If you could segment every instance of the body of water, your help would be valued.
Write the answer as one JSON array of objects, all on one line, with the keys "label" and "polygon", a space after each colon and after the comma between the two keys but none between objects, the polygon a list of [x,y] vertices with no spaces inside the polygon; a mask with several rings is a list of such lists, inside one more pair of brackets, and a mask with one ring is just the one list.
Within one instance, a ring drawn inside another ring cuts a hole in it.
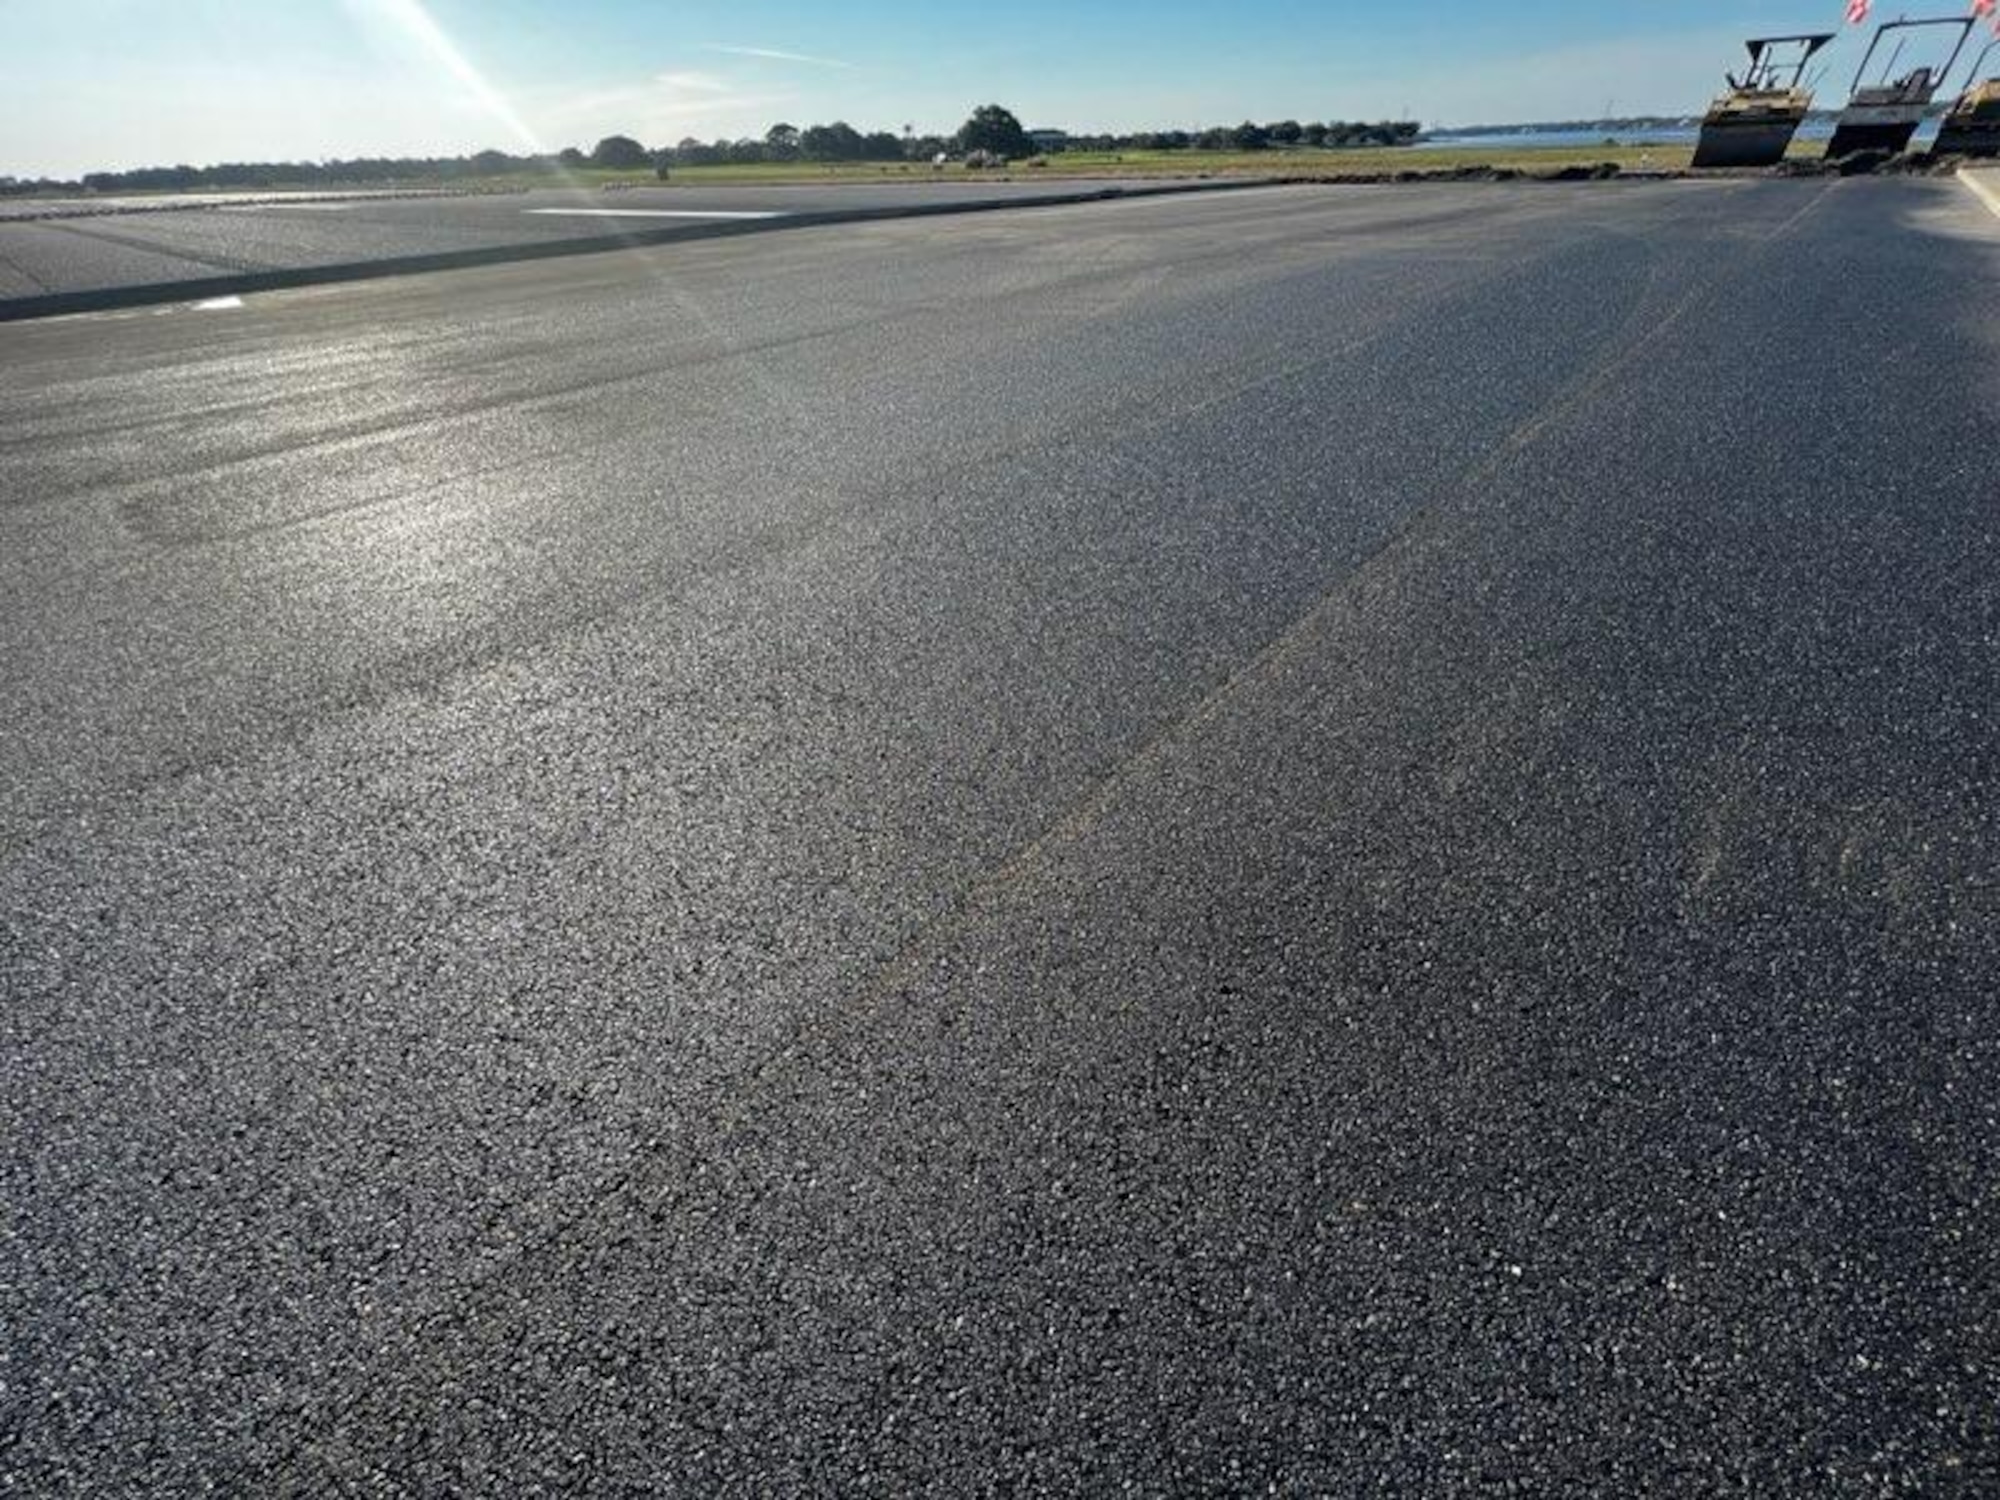
[{"label": "body of water", "polygon": [[[1537,148],[1579,148],[1606,144],[1628,147],[1651,145],[1692,148],[1700,134],[1698,121],[1685,124],[1661,126],[1642,130],[1557,129],[1465,134],[1443,131],[1415,143],[1414,149],[1480,149],[1513,150]],[[1832,119],[1807,120],[1798,133],[1799,141],[1825,141],[1834,133]],[[1927,145],[1937,134],[1939,120],[1932,117],[1917,131],[1916,145]]]}]

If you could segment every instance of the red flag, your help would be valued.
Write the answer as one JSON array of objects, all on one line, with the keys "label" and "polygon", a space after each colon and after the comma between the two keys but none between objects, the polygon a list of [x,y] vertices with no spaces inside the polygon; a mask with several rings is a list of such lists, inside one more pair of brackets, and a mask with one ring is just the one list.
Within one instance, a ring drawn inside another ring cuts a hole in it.
[{"label": "red flag", "polygon": [[1972,0],[1972,15],[1976,19],[1984,18],[1990,21],[1996,36],[2000,36],[2000,0]]},{"label": "red flag", "polygon": [[[1851,25],[1860,25],[1868,20],[1871,7],[1871,0],[1849,0],[1847,11],[1847,22]],[[1975,5],[1981,0],[1974,0]]]}]

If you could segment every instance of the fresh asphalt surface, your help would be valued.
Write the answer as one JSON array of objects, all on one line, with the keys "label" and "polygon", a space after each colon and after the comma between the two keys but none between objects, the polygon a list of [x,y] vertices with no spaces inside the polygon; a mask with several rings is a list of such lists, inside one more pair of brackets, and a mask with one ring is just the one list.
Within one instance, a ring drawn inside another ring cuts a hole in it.
[{"label": "fresh asphalt surface", "polygon": [[1161,186],[1160,181],[1071,180],[932,180],[918,174],[872,182],[761,187],[645,187],[617,192],[545,191],[454,196],[369,194],[276,196],[235,202],[197,195],[163,199],[0,200],[0,300],[344,263],[376,261],[642,232],[649,233],[750,219],[779,219],[806,214],[987,203],[1053,195],[1092,196],[1110,189]]},{"label": "fresh asphalt surface", "polygon": [[1950,182],[1267,190],[802,232],[0,328],[0,900],[5,1037],[0,1482],[11,1493],[1078,1492],[1989,1493],[2000,1480],[1999,541],[1993,487],[2000,222]]}]

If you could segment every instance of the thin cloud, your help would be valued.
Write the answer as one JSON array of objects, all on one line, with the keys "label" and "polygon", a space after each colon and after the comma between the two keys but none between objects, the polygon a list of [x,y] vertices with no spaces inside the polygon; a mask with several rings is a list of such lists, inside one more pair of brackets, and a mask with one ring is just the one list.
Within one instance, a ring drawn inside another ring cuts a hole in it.
[{"label": "thin cloud", "polygon": [[545,98],[534,114],[555,134],[602,134],[614,130],[664,142],[690,131],[705,136],[760,134],[772,111],[790,109],[795,102],[793,94],[780,90],[742,91],[693,86],[686,76],[667,74],[646,81],[578,96]]},{"label": "thin cloud", "polygon": [[734,85],[728,81],[709,74],[690,71],[671,71],[658,75],[656,82],[671,89],[692,93],[727,94],[734,92]]},{"label": "thin cloud", "polygon": [[776,49],[725,44],[701,44],[701,50],[753,59],[785,62],[832,69],[851,70],[855,65],[848,61]]}]

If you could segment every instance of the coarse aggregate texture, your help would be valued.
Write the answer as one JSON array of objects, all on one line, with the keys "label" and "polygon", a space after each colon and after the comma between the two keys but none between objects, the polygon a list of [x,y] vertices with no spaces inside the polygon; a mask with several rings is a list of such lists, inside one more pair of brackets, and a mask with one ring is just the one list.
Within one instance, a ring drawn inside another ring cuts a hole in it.
[{"label": "coarse aggregate texture", "polygon": [[1993,492],[2000,233],[1954,182],[1804,181],[1602,188],[1277,189],[795,233],[0,328],[0,1134],[0,1491],[24,1494],[1074,1493],[1989,1494],[2000,1482],[2000,541]]}]

